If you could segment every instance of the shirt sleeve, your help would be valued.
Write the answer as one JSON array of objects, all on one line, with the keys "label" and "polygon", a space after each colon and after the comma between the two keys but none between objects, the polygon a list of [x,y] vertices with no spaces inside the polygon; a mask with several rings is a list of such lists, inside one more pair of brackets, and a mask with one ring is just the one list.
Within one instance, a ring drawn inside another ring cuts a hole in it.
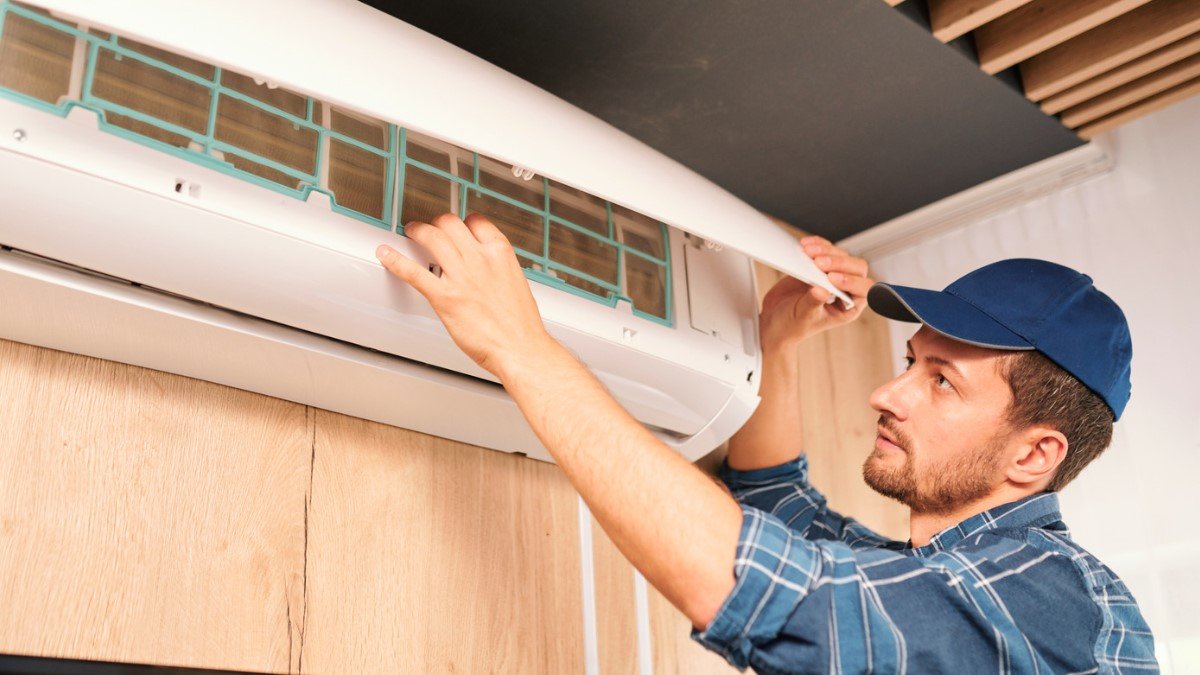
[{"label": "shirt sleeve", "polygon": [[[1002,564],[950,552],[922,558],[884,549],[853,549],[843,542],[805,539],[774,515],[743,504],[744,518],[735,561],[735,587],[704,631],[693,631],[692,637],[740,669],[751,666],[760,673],[824,672],[1062,672],[1094,666],[1090,650],[1098,617],[1069,559],[1020,547],[1002,549]],[[1054,629],[1044,631],[1058,644],[1069,643],[1076,652],[1054,653],[1024,636],[1015,619],[1027,608],[1047,618],[1046,599],[1054,598]]]},{"label": "shirt sleeve", "polygon": [[809,482],[807,456],[803,455],[796,460],[775,466],[742,472],[731,468],[723,462],[718,475],[741,504],[755,508],[777,517],[800,536],[810,539],[824,539],[842,541],[852,545],[899,545],[862,524],[829,508],[825,496]]}]

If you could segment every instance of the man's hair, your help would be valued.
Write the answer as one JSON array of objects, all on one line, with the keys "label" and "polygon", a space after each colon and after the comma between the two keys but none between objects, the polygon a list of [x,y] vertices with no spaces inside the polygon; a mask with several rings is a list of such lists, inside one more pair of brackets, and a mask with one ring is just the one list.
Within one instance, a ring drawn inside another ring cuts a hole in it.
[{"label": "man's hair", "polygon": [[1057,492],[1077,476],[1084,467],[1101,454],[1111,444],[1114,418],[1111,410],[1099,396],[1066,371],[1037,351],[1022,351],[1001,359],[1000,372],[1006,379],[1014,396],[1006,415],[1013,430],[1040,424],[1052,427],[1064,435],[1069,443],[1067,453],[1047,488],[1047,492]]}]

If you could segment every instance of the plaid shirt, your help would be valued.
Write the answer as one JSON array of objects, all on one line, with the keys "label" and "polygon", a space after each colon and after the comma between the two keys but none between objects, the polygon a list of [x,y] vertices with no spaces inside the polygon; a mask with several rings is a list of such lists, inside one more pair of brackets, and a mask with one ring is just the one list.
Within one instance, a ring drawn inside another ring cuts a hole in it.
[{"label": "plaid shirt", "polygon": [[887,539],[828,508],[824,497],[808,483],[807,459],[745,473],[722,467],[721,476],[743,507],[744,517],[735,564],[735,587],[705,631],[695,631],[692,637],[742,670],[749,665],[761,673],[825,672],[834,673],[982,673],[1157,672],[1152,635],[1127,587],[1108,568],[1071,540],[1053,493],[1038,494],[983,512],[939,533],[926,546],[916,547]]}]

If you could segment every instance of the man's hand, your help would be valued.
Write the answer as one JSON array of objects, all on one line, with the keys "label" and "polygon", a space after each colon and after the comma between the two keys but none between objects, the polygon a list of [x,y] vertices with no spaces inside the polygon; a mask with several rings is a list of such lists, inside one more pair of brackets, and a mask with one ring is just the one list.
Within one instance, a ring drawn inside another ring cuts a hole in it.
[{"label": "man's hand", "polygon": [[441,272],[440,276],[384,244],[379,246],[375,254],[390,272],[411,285],[427,299],[458,346],[479,365],[503,380],[511,370],[546,350],[554,342],[544,329],[536,304],[510,243],[502,232],[484,216],[472,213],[465,222],[448,213],[434,218],[432,223],[411,223],[406,226],[406,234],[430,252]]},{"label": "man's hand", "polygon": [[866,305],[865,297],[873,282],[868,276],[868,265],[864,259],[851,256],[822,237],[810,236],[800,240],[805,253],[812,257],[818,268],[827,274],[832,284],[852,297],[855,307],[847,311],[838,303],[830,303],[831,294],[822,288],[788,277],[775,284],[764,298],[760,321],[760,333],[764,353],[770,353],[795,345],[807,338],[830,328],[850,322],[861,314]]},{"label": "man's hand", "polygon": [[851,296],[855,303],[854,309],[847,311],[838,304],[828,304],[831,294],[824,289],[790,278],[781,279],[765,296],[760,317],[760,332],[764,357],[760,388],[761,402],[751,419],[730,439],[726,462],[735,469],[748,470],[773,466],[797,459],[803,452],[798,375],[799,369],[797,344],[805,339],[830,328],[848,323],[858,317],[866,306],[865,297],[873,282],[868,276],[866,260],[850,256],[821,237],[806,237],[800,241],[805,251],[828,276],[831,283]]}]

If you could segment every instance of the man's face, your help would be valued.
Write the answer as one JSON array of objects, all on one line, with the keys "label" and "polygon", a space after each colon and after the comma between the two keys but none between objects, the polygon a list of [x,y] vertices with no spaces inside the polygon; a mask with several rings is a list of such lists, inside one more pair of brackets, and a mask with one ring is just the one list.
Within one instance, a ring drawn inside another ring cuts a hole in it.
[{"label": "man's face", "polygon": [[947,338],[924,325],[908,343],[908,370],[872,393],[869,403],[881,413],[875,447],[863,466],[864,479],[872,488],[909,506],[914,512],[946,514],[987,495],[1004,480],[1005,448],[1011,432],[1004,417],[1013,395],[997,364],[1006,352],[973,346]]}]

